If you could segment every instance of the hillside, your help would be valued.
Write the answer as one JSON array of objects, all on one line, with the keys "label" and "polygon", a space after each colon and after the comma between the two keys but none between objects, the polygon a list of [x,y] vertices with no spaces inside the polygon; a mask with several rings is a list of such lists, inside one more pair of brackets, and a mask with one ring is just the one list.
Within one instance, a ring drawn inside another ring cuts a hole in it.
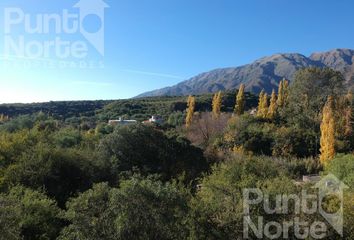
[{"label": "hillside", "polygon": [[96,101],[55,101],[39,103],[32,103],[24,104],[20,103],[12,104],[0,104],[0,114],[4,114],[10,117],[15,117],[19,115],[32,114],[36,113],[41,112],[48,114],[56,118],[63,119],[72,117],[87,116],[87,117],[94,116],[96,111],[102,108],[113,101],[111,100],[98,100]]},{"label": "hillside", "polygon": [[354,67],[353,63],[354,59],[354,50],[346,49],[337,49],[326,52],[320,53],[314,53],[307,57],[297,53],[277,54],[259,59],[250,64],[242,66],[218,69],[200,74],[190,79],[173,86],[160,89],[144,93],[136,97],[157,96],[172,96],[209,93],[215,92],[220,90],[223,91],[238,88],[241,83],[246,84],[246,91],[257,93],[264,88],[267,92],[271,92],[272,90],[277,88],[279,81],[285,77],[291,81],[294,77],[294,73],[298,70],[305,67],[329,67],[342,72],[348,82],[353,86]]},{"label": "hillside", "polygon": [[[135,119],[140,121],[145,120],[153,115],[161,115],[166,119],[174,112],[183,112],[186,108],[186,98],[181,96],[176,97],[149,97],[137,99],[128,99],[100,101],[76,101],[50,102],[26,104],[0,104],[0,114],[14,118],[20,115],[31,115],[40,112],[47,114],[57,119],[66,120],[72,118],[82,119],[94,118],[93,121],[97,119],[104,121],[121,117]],[[197,100],[196,111],[211,111],[212,94],[205,94],[197,96]],[[232,112],[235,105],[235,91],[229,91],[224,94],[223,103],[223,111]],[[247,93],[246,94],[247,104],[246,108],[249,109],[257,106],[257,96]]]}]

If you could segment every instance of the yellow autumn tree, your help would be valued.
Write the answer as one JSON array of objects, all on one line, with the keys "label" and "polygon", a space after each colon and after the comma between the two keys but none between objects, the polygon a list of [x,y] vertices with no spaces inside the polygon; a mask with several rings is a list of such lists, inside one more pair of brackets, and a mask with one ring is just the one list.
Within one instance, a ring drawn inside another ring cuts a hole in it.
[{"label": "yellow autumn tree", "polygon": [[263,97],[265,93],[264,90],[262,90],[259,95],[259,98],[257,110],[257,115],[258,117],[262,117],[262,113],[263,99],[264,99]]},{"label": "yellow autumn tree", "polygon": [[287,101],[289,93],[289,89],[288,88],[289,84],[288,80],[284,79],[280,81],[278,88],[278,93],[277,106],[280,108],[284,107]]},{"label": "yellow autumn tree", "polygon": [[187,108],[186,113],[187,111],[186,120],[186,126],[187,128],[190,127],[191,124],[193,120],[193,117],[195,109],[195,97],[191,96],[189,96],[187,100]]},{"label": "yellow autumn tree", "polygon": [[268,116],[269,119],[274,119],[276,115],[277,111],[277,98],[274,88],[271,95],[270,103],[267,116]]},{"label": "yellow autumn tree", "polygon": [[257,114],[258,117],[266,118],[268,113],[268,97],[267,92],[266,94],[264,90],[262,90],[259,96],[259,100]]},{"label": "yellow autumn tree", "polygon": [[262,117],[265,118],[267,117],[268,113],[268,96],[266,92],[263,96],[262,107]]},{"label": "yellow autumn tree", "polygon": [[244,91],[245,89],[245,85],[243,84],[241,84],[239,88],[238,93],[236,98],[235,113],[238,115],[242,115],[244,113],[245,105],[245,95]]},{"label": "yellow autumn tree", "polygon": [[222,99],[222,92],[220,91],[213,96],[212,106],[212,110],[213,116],[215,119],[219,117],[221,113]]},{"label": "yellow autumn tree", "polygon": [[320,161],[322,165],[327,165],[327,164],[330,160],[334,158],[335,154],[335,129],[334,112],[333,108],[334,104],[334,100],[332,96],[329,96],[327,102],[323,109],[321,126],[320,127],[321,132],[320,145],[321,146],[320,150],[321,154],[320,157]]}]

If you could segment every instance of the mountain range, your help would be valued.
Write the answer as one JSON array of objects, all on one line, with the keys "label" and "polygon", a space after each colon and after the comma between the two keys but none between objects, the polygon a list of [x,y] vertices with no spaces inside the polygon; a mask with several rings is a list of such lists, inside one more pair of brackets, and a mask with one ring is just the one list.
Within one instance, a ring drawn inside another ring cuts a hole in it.
[{"label": "mountain range", "polygon": [[237,67],[222,68],[203,73],[191,78],[176,85],[148,92],[141,94],[136,97],[162,96],[168,96],[193,95],[209,93],[234,89],[238,88],[242,83],[245,84],[246,91],[257,93],[264,89],[269,93],[278,87],[278,83],[284,78],[292,81],[296,71],[302,68],[309,67],[329,67],[341,72],[344,76],[349,86],[354,86],[354,50],[348,49],[335,49],[330,51],[314,53],[307,57],[298,53],[283,53],[261,58],[252,63]]}]

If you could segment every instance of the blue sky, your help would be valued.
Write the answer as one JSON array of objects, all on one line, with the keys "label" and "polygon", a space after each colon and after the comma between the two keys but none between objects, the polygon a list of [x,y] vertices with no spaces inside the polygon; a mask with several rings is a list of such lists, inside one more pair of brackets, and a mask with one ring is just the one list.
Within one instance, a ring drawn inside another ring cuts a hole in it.
[{"label": "blue sky", "polygon": [[[354,1],[346,0],[207,0],[105,0],[110,7],[105,12],[105,53],[103,57],[79,32],[75,34],[55,33],[53,29],[50,33],[28,34],[20,23],[12,26],[10,33],[5,33],[4,27],[0,28],[0,102],[31,102],[55,100],[83,100],[128,98],[149,90],[172,85],[200,73],[216,68],[243,65],[264,56],[282,52],[298,52],[308,56],[312,52],[329,50],[335,48],[354,48]],[[66,63],[79,62],[76,58],[59,59],[54,53],[46,57],[28,58],[14,54],[5,56],[5,41],[6,35],[16,40],[22,35],[27,41],[49,41],[58,37],[68,41],[87,41],[88,53],[83,62],[93,64],[93,68],[62,67],[62,60]],[[19,8],[33,18],[39,14],[61,14],[64,8],[73,13],[78,13],[77,9],[72,8],[79,0],[53,1],[31,0],[1,0],[0,5],[0,22],[3,27],[5,23],[5,8]],[[99,30],[99,22],[94,18],[88,18],[85,27],[89,31]]]}]

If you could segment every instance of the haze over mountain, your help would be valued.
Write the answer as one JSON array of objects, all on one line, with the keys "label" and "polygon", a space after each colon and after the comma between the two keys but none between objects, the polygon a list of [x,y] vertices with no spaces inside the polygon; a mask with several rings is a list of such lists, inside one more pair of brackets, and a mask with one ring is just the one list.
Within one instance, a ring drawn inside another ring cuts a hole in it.
[{"label": "haze over mountain", "polygon": [[200,74],[188,80],[182,82],[174,86],[164,88],[144,93],[136,97],[159,96],[171,96],[195,94],[201,94],[238,88],[241,83],[245,84],[247,91],[257,93],[264,89],[269,93],[278,87],[279,81],[285,78],[291,81],[296,71],[305,67],[329,67],[335,70],[342,72],[351,87],[354,83],[354,50],[348,49],[336,49],[326,52],[313,53],[308,57],[298,53],[289,53],[277,54],[259,59],[250,64],[236,67],[217,69]]}]

